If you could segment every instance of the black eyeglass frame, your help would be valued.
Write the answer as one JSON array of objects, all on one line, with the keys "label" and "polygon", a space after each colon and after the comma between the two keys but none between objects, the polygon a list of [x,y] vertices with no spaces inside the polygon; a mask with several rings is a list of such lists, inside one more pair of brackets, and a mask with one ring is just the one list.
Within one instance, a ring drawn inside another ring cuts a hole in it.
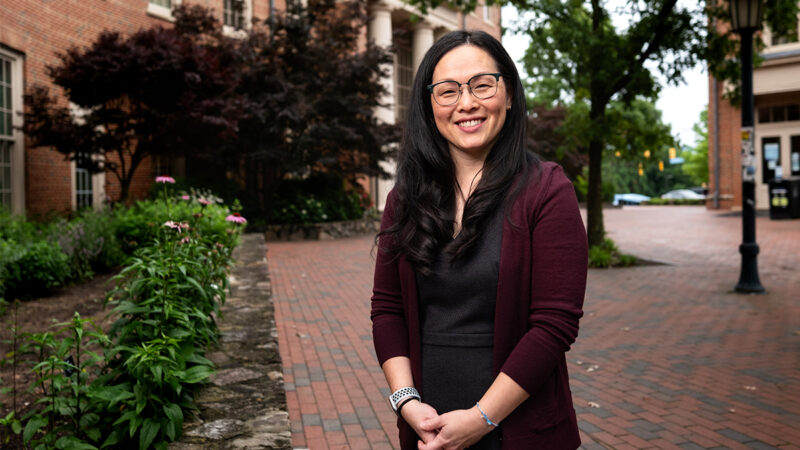
[{"label": "black eyeglass frame", "polygon": [[446,105],[442,105],[436,100],[436,96],[434,94],[434,101],[441,106],[451,106],[459,102],[462,93],[462,86],[467,84],[470,95],[472,95],[476,98],[483,100],[493,97],[498,92],[495,89],[495,93],[488,97],[482,98],[475,96],[472,90],[472,86],[470,84],[472,80],[478,77],[490,75],[495,77],[495,81],[499,83],[499,79],[503,76],[502,73],[480,73],[473,76],[464,84],[454,80],[445,80],[432,84],[426,86],[428,91],[433,95],[433,91],[434,87],[440,84],[452,82],[458,84],[458,95],[456,99],[453,103]]}]

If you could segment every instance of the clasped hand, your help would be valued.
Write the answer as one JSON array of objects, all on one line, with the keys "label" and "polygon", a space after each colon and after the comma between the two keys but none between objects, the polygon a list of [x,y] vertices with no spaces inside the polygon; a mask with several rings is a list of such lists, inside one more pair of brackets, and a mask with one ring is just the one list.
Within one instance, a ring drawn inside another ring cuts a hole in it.
[{"label": "clasped hand", "polygon": [[486,434],[492,431],[493,427],[485,422],[482,418],[476,407],[464,410],[456,410],[439,415],[434,408],[427,404],[416,401],[411,401],[402,408],[402,416],[422,440],[418,442],[418,450],[460,450],[476,443]]}]

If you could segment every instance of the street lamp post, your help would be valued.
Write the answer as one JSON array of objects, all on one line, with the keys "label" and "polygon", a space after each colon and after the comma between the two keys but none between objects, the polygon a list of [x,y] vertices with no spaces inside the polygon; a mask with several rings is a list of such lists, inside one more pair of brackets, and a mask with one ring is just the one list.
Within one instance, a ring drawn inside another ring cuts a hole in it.
[{"label": "street lamp post", "polygon": [[753,73],[753,49],[752,44],[754,32],[761,27],[761,0],[730,0],[731,18],[732,29],[740,35],[742,80],[741,87],[742,98],[741,107],[741,127],[742,150],[741,154],[742,176],[742,221],[743,239],[739,249],[742,258],[740,276],[739,280],[735,288],[738,293],[762,293],[766,291],[759,281],[757,258],[759,247],[756,242],[755,213],[755,147],[754,124]]}]

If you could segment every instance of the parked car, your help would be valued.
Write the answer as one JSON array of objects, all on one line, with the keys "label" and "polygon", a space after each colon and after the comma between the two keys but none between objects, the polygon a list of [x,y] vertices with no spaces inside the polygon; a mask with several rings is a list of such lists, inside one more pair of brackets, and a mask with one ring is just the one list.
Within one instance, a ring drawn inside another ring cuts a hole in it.
[{"label": "parked car", "polygon": [[666,193],[661,196],[662,199],[669,199],[674,200],[678,199],[701,200],[705,199],[706,196],[693,191],[689,189],[676,189],[678,190],[673,190]]},{"label": "parked car", "polygon": [[612,204],[615,206],[626,205],[638,205],[645,201],[651,200],[650,197],[641,194],[631,193],[627,193],[625,194],[615,194]]}]

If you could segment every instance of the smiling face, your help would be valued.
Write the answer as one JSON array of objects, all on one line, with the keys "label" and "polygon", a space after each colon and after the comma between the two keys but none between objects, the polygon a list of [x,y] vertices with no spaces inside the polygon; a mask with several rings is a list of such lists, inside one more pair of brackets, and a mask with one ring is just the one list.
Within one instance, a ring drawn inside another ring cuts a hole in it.
[{"label": "smiling face", "polygon": [[452,157],[466,156],[472,158],[485,159],[495,142],[505,122],[507,110],[511,107],[511,99],[502,77],[500,77],[495,95],[487,99],[479,99],[470,94],[466,83],[476,74],[499,72],[497,65],[489,53],[474,45],[462,45],[446,53],[435,66],[432,78],[432,84],[447,80],[453,80],[463,84],[461,96],[456,104],[448,106],[440,106],[431,96],[431,103],[436,125],[441,135],[448,141]]}]

